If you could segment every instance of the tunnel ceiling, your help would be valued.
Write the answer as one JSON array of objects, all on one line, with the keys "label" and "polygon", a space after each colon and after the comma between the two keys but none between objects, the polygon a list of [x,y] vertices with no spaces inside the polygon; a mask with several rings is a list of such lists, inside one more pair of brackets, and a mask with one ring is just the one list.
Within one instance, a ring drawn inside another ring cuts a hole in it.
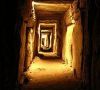
[{"label": "tunnel ceiling", "polygon": [[68,2],[68,3],[73,1],[75,0],[33,0],[31,1],[40,2],[53,2],[51,1],[55,2],[53,1],[58,2]]},{"label": "tunnel ceiling", "polygon": [[35,8],[36,14],[38,18],[41,17],[41,18],[46,16],[50,17],[49,16],[53,17],[51,16],[56,17],[60,17],[66,10],[67,12],[68,7],[69,9],[70,3],[57,3],[53,2],[55,3],[52,3],[48,2],[50,3],[44,2],[45,3],[41,2],[35,2],[34,6]]},{"label": "tunnel ceiling", "polygon": [[61,11],[59,12],[63,11],[66,11],[69,7],[70,4],[60,4],[62,3],[58,4],[59,3],[56,4],[52,3],[54,4],[48,3],[39,3],[35,4],[35,9],[41,11],[57,11],[55,12],[59,11],[57,12]]}]

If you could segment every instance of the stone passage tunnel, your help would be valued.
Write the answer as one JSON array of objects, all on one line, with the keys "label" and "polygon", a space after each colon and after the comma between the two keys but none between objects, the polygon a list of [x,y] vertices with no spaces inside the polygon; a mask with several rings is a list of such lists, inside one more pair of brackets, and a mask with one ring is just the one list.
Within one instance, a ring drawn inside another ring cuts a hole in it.
[{"label": "stone passage tunnel", "polygon": [[[74,1],[72,0],[68,2],[56,2],[52,1],[48,2],[44,1],[33,1],[29,0],[31,1],[25,6],[29,8],[23,11],[22,12],[23,19],[20,32],[21,43],[20,54],[19,66],[19,70],[18,83],[22,85],[21,89],[24,90],[42,90],[40,89],[47,90],[72,90],[77,89],[77,90],[81,87],[82,73],[82,61],[83,35],[82,31],[83,32],[81,16],[80,10],[77,6],[78,3],[77,0]],[[30,10],[32,10],[30,14],[26,11]]]}]

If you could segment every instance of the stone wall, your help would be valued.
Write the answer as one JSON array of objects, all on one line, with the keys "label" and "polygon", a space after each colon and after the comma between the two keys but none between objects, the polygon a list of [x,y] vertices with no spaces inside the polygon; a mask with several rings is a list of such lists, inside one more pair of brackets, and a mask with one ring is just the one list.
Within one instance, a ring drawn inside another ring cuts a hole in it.
[{"label": "stone wall", "polygon": [[69,8],[69,11],[68,9],[64,16],[65,24],[66,22],[65,26],[62,27],[64,27],[63,34],[63,44],[62,57],[66,64],[68,64],[68,65],[73,67],[75,76],[78,78],[82,77],[81,76],[81,69],[82,65],[81,67],[82,59],[82,52],[83,44],[81,43],[83,43],[82,39],[83,41],[83,36],[82,32],[83,32],[82,30],[81,17],[80,11],[77,7],[77,2],[75,2],[72,4],[72,8]]},{"label": "stone wall", "polygon": [[33,58],[33,38],[32,33],[33,35],[33,29],[31,28],[27,28],[26,31],[27,32],[26,37],[26,54],[25,58],[26,56],[25,61],[25,66],[26,70],[27,70],[31,63]]},{"label": "stone wall", "polygon": [[65,54],[66,42],[66,38],[65,40],[67,32],[67,27],[65,22],[65,18],[62,18],[62,32],[63,30],[62,35],[62,57],[63,61],[67,60],[65,58]]},{"label": "stone wall", "polygon": [[79,76],[80,78],[81,73],[81,69],[82,55],[82,46],[83,48],[82,43],[82,31],[81,22],[78,21],[75,25],[75,27],[73,29],[72,40],[73,38],[72,43],[73,57],[73,62],[72,60],[73,64],[74,65],[72,65],[75,70],[75,72],[78,78]]},{"label": "stone wall", "polygon": [[77,78],[81,78],[81,69],[82,65],[81,67],[82,60],[82,56],[83,44],[83,32],[82,34],[83,30],[81,20],[81,15],[80,11],[77,6],[77,2],[73,2],[72,6],[73,10],[72,9],[73,15],[73,17],[75,21],[75,27],[73,29],[73,67],[75,71],[74,73],[77,75]]},{"label": "stone wall", "polygon": [[18,80],[21,85],[23,83],[23,79],[21,78],[23,78],[24,66],[25,55],[25,51],[26,47],[25,48],[26,38],[26,23],[24,22],[23,21],[20,32],[21,43],[20,50],[19,63],[19,71]]},{"label": "stone wall", "polygon": [[23,82],[24,76],[23,78],[24,74],[24,71],[26,67],[25,68],[26,58],[26,28],[29,27],[31,26],[29,25],[33,25],[28,23],[30,19],[32,11],[32,1],[30,0],[26,0],[26,1],[22,3],[24,4],[20,6],[20,4],[18,8],[19,10],[20,16],[23,18],[23,22],[20,31],[19,29],[20,33],[21,42],[20,49],[19,63],[18,79],[19,84],[22,84]]}]

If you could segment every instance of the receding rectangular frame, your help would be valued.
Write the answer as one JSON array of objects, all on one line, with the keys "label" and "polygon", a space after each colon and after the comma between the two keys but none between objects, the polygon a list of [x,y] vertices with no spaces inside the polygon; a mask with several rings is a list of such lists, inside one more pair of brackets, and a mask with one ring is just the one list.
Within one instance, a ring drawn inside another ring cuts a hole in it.
[{"label": "receding rectangular frame", "polygon": [[[55,22],[40,22],[38,28],[38,36],[39,34],[38,43],[38,54],[43,54],[45,56],[57,56],[57,32],[56,34],[57,30],[57,23]],[[53,52],[41,52],[40,49],[40,36],[41,26],[42,26],[46,27],[44,26],[49,27],[53,27],[54,33],[54,39],[53,48]]]},{"label": "receding rectangular frame", "polygon": [[[48,30],[41,30],[41,35],[40,36],[44,33],[49,33],[50,34],[50,44],[48,49],[49,49],[49,51],[51,51],[52,52],[53,49],[52,48],[53,47],[53,35],[52,34],[53,34],[52,29],[48,29]],[[41,43],[42,42],[42,38],[41,37],[40,44],[41,44],[40,47],[42,44]],[[48,51],[48,50],[47,51]]]}]

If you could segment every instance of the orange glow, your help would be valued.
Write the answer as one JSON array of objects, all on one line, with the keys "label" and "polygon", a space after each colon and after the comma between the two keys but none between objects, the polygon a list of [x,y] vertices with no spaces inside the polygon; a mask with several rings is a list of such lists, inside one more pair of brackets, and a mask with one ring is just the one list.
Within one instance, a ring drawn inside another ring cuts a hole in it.
[{"label": "orange glow", "polygon": [[[41,3],[32,1],[32,5],[41,5],[50,7],[50,6],[55,8],[55,6],[56,8],[58,4],[59,5],[58,9],[60,7],[64,7],[65,8],[70,6],[70,4],[68,3],[59,3],[61,4],[57,3],[49,3],[45,2],[46,3],[40,2]],[[56,4],[56,6],[54,5]]]},{"label": "orange glow", "polygon": [[34,61],[31,65],[28,70],[25,74],[29,79],[29,81],[30,79],[32,83],[37,84],[35,83],[39,84],[39,83],[43,84],[43,82],[50,82],[51,84],[51,81],[57,82],[56,81],[62,80],[62,78],[65,80],[70,79],[68,78],[73,79],[73,69],[72,68],[67,66],[60,61],[58,60],[52,60],[54,61],[48,60],[43,60],[38,57],[34,57],[36,58],[32,61]]}]

